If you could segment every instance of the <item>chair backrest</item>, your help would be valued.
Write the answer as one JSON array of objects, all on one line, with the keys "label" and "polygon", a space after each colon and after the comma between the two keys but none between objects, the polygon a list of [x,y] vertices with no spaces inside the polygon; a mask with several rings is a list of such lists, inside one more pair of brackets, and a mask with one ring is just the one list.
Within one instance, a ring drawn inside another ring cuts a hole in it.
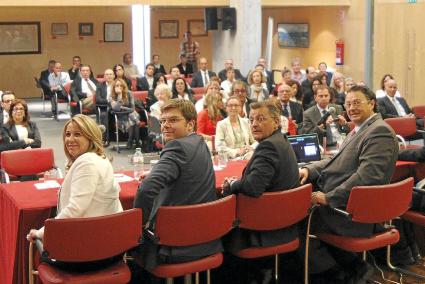
[{"label": "chair backrest", "polygon": [[395,132],[397,134],[403,137],[407,137],[416,134],[417,129],[416,126],[416,118],[414,117],[398,117],[396,118],[389,118],[385,119],[385,122],[391,126],[391,127]]},{"label": "chair backrest", "polygon": [[417,118],[422,118],[422,120],[425,116],[425,105],[416,105],[418,106],[414,106],[412,109],[413,112]]},{"label": "chair backrest", "polygon": [[133,91],[137,91],[137,79],[135,78],[131,78],[131,86],[129,86],[130,90]]},{"label": "chair backrest", "polygon": [[43,246],[44,250],[48,253],[48,257],[54,259],[62,261],[77,262],[91,261],[103,259],[118,255],[138,245],[141,238],[142,230],[142,211],[139,209],[132,209],[119,213],[105,216],[85,218],[49,219],[45,221],[45,229]]},{"label": "chair backrest", "polygon": [[386,185],[366,186],[362,186],[354,187],[351,191],[347,206],[346,211],[351,214],[352,220],[356,222],[367,223],[381,223],[395,218],[401,215],[407,211],[412,198],[413,185],[414,183],[413,178],[409,178],[396,183]]},{"label": "chair backrest", "polygon": [[132,95],[134,100],[136,101],[140,101],[144,103],[144,104],[146,103],[146,99],[148,95],[148,91],[132,91]]},{"label": "chair backrest", "polygon": [[162,245],[173,246],[186,246],[204,243],[218,239],[231,230],[235,219],[236,205],[236,197],[233,195],[211,202],[201,204],[182,206],[164,206],[159,208],[157,215],[155,231],[155,236],[159,239],[158,243]]},{"label": "chair backrest", "polygon": [[289,190],[274,192],[266,192],[257,198],[249,197],[242,194],[239,194],[237,198],[237,213],[236,213],[240,228],[262,231],[267,230],[273,230],[287,227],[296,223],[303,219],[308,215],[308,211],[311,205],[311,200],[312,184],[307,184],[297,188]]},{"label": "chair backrest", "polygon": [[5,151],[1,152],[1,167],[7,174],[17,176],[34,175],[51,169],[55,166],[54,159],[53,149],[49,148],[36,148],[34,149],[24,149]]}]

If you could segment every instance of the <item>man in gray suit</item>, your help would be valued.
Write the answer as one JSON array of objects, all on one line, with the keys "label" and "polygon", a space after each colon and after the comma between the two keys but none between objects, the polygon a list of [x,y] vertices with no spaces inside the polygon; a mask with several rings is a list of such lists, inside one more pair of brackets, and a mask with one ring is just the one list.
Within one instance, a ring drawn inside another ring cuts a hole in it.
[{"label": "man in gray suit", "polygon": [[[394,171],[398,153],[398,143],[394,132],[382,119],[380,115],[376,113],[376,98],[374,93],[364,86],[354,86],[349,91],[346,98],[345,105],[348,115],[355,126],[354,130],[349,134],[341,146],[340,151],[332,157],[312,164],[300,169],[301,183],[310,182],[315,182],[318,190],[312,193],[312,203],[322,205],[315,213],[316,221],[312,224],[314,233],[325,231],[344,236],[363,237],[371,236],[376,228],[375,224],[365,224],[355,223],[340,215],[335,214],[331,208],[345,208],[352,188],[356,186],[362,186],[388,184]],[[358,280],[365,276],[368,271],[367,265],[351,254],[325,246],[316,241],[312,244],[310,273],[319,273],[336,267],[335,257],[341,266],[336,271],[354,271],[356,275],[352,274],[348,277],[354,277]]]},{"label": "man in gray suit", "polygon": [[[323,144],[323,138],[327,137],[327,145],[332,146],[336,144],[341,138],[341,133],[348,133],[349,129],[347,122],[342,114],[343,110],[341,106],[333,104],[330,104],[330,97],[331,91],[328,86],[320,85],[317,89],[315,97],[316,104],[303,112],[303,123],[301,133],[305,134],[312,133],[317,133],[320,143]],[[335,113],[330,115],[329,114],[331,107],[335,109]]]},{"label": "man in gray suit", "polygon": [[[161,130],[166,144],[160,155],[160,159],[143,181],[137,191],[134,203],[134,208],[141,208],[143,212],[143,227],[153,230],[155,226],[157,212],[160,207],[169,205],[173,206],[199,204],[216,200],[215,179],[211,155],[203,138],[195,133],[197,117],[196,111],[193,104],[189,101],[178,99],[172,99],[161,107]],[[194,260],[222,251],[221,240],[214,240],[203,244],[186,247],[177,247],[159,246],[147,237],[140,247],[140,253],[135,259],[142,259],[143,267],[149,271],[153,270],[159,263],[174,263]]]}]

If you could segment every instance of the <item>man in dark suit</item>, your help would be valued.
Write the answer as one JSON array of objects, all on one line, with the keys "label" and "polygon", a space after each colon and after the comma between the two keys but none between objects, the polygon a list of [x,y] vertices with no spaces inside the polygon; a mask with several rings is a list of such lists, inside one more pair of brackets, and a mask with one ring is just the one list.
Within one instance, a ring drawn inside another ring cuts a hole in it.
[{"label": "man in dark suit", "polygon": [[266,78],[266,82],[269,93],[271,93],[275,87],[275,84],[273,74],[271,71],[266,69],[266,62],[265,58],[262,57],[258,59],[257,64],[263,66],[263,73]]},{"label": "man in dark suit", "polygon": [[109,147],[109,116],[107,108],[108,108],[108,103],[111,99],[111,90],[115,75],[112,69],[106,69],[104,72],[104,77],[105,81],[100,84],[96,91],[96,107],[98,107],[100,111],[99,118],[100,124],[105,125],[105,132],[103,136],[104,147]]},{"label": "man in dark suit", "polygon": [[53,95],[52,91],[51,91],[49,82],[48,78],[51,73],[53,73],[55,64],[57,62],[54,60],[50,60],[48,63],[48,68],[40,73],[39,82],[42,89],[44,93],[45,98],[50,100]]},{"label": "man in dark suit", "polygon": [[[95,79],[90,77],[91,71],[90,66],[86,65],[81,65],[80,70],[80,76],[76,77],[73,81],[71,85],[71,99],[73,102],[77,102],[81,101],[84,108],[90,109],[94,109],[93,100],[96,95],[96,90],[98,86],[98,81]],[[78,105],[77,107],[71,107],[71,111],[73,115],[74,115],[80,112]]]},{"label": "man in dark suit", "polygon": [[[396,97],[397,88],[397,84],[395,80],[391,79],[386,82],[385,86],[385,90],[386,96],[378,99],[378,103],[379,109],[384,119],[388,118],[401,117],[415,117],[407,103],[405,99],[401,97]],[[417,118],[416,122],[416,126],[423,129],[424,123],[422,118]]]},{"label": "man in dark suit", "polygon": [[151,63],[150,63],[146,65],[145,72],[145,76],[137,78],[137,84],[136,82],[137,90],[140,91],[148,91],[152,89],[153,89],[154,75],[155,70],[155,66]]},{"label": "man in dark suit", "polygon": [[[316,184],[318,191],[312,193],[312,203],[321,205],[315,213],[312,225],[313,233],[328,232],[344,236],[361,237],[367,237],[373,234],[375,228],[380,227],[373,224],[364,224],[352,222],[344,216],[335,213],[331,208],[345,208],[352,188],[356,186],[366,186],[388,184],[394,171],[398,153],[398,143],[394,132],[382,119],[380,115],[376,113],[376,98],[373,92],[364,86],[354,86],[349,91],[346,98],[345,105],[348,114],[355,127],[341,146],[339,152],[332,157],[306,166],[300,170],[301,183],[312,182]],[[341,283],[351,283],[346,277],[358,281],[370,272],[366,263],[360,260],[356,255],[323,245],[316,240],[311,243],[312,250],[310,254],[310,272],[317,273],[332,269],[336,272],[345,272],[345,274],[334,275],[345,279]],[[335,257],[339,258],[337,266]]]},{"label": "man in dark suit", "polygon": [[[194,133],[197,119],[197,115],[194,106],[190,101],[178,99],[172,99],[161,108],[161,130],[166,144],[161,153],[159,162],[154,166],[149,174],[145,177],[136,194],[134,208],[141,208],[143,212],[143,225],[151,229],[155,227],[156,217],[157,212],[160,207],[170,205],[174,206],[206,203],[216,199],[215,178],[210,152],[203,138]],[[135,257],[142,260],[143,267],[149,271],[160,263],[173,263],[198,259],[222,251],[222,246],[220,240],[215,240],[205,243],[188,247],[171,247],[159,246],[146,238],[144,242],[140,247],[140,254]]]},{"label": "man in dark suit", "polygon": [[69,75],[71,80],[73,80],[80,75],[81,60],[80,56],[74,56],[72,59],[72,66],[68,71]]},{"label": "man in dark suit", "polygon": [[[349,132],[349,127],[346,120],[342,115],[342,107],[338,105],[330,104],[330,89],[328,86],[320,85],[317,89],[317,93],[315,97],[316,104],[303,112],[303,125],[301,131],[302,134],[317,133],[320,143],[322,143],[325,136],[327,139],[327,145],[332,146],[344,139],[340,134]],[[335,109],[335,114],[329,115],[327,119],[323,121],[322,117],[328,114],[331,106]]]},{"label": "man in dark suit", "polygon": [[159,73],[166,74],[167,74],[164,65],[160,64],[160,58],[158,54],[153,54],[152,57],[152,63],[153,63],[155,68],[154,73],[154,75]]},{"label": "man in dark suit", "polygon": [[279,86],[278,91],[278,97],[280,101],[281,105],[281,113],[284,117],[290,118],[294,121],[296,125],[298,130],[301,128],[303,120],[303,112],[302,105],[296,102],[294,102],[290,100],[291,94],[291,87],[285,83],[283,83]]},{"label": "man in dark suit", "polygon": [[0,127],[7,123],[9,120],[9,112],[11,104],[15,99],[15,96],[13,92],[11,91],[5,91],[1,96],[1,108],[0,123]]},{"label": "man in dark suit", "polygon": [[314,100],[314,96],[312,88],[312,84],[313,80],[317,75],[317,73],[314,67],[310,66],[306,68],[306,80],[302,81],[301,85],[303,89],[304,96],[303,97],[303,106],[305,106],[305,110],[310,103],[310,102]]},{"label": "man in dark suit", "polygon": [[227,70],[232,69],[234,70],[236,80],[245,80],[239,69],[237,69],[233,68],[233,60],[231,59],[226,59],[224,63],[225,67],[225,68],[218,73],[218,76],[222,82],[226,80],[227,78],[226,74]]},{"label": "man in dark suit", "polygon": [[216,76],[216,75],[217,74],[212,71],[208,70],[208,60],[204,57],[203,57],[199,59],[199,65],[200,69],[196,72],[193,75],[191,85],[192,88],[201,87],[205,87],[208,83],[209,82],[211,77]]},{"label": "man in dark suit", "polygon": [[189,77],[189,75],[191,75],[194,73],[192,64],[188,63],[188,62],[187,58],[185,54],[180,54],[179,59],[180,59],[180,63],[177,65],[175,66],[179,69],[180,73],[181,74],[185,76],[185,78]]}]

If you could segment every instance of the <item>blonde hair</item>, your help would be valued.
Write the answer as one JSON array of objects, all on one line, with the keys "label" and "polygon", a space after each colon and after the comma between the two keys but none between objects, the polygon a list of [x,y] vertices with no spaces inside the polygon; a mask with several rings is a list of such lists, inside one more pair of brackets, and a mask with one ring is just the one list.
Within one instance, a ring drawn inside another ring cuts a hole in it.
[{"label": "blonde hair", "polygon": [[65,144],[65,139],[67,127],[72,123],[78,127],[81,131],[84,137],[89,140],[89,147],[87,152],[92,152],[104,158],[106,158],[102,141],[102,133],[99,127],[93,119],[85,115],[81,114],[77,114],[65,123],[62,136],[63,136],[64,147],[64,151],[68,161],[66,168],[69,169],[76,158],[71,156],[68,151]]},{"label": "blonde hair", "polygon": [[204,93],[206,94],[208,93],[208,89],[213,85],[215,85],[219,88],[217,89],[220,89],[220,85],[219,81],[214,80],[210,79],[210,80],[207,84],[204,89]]},{"label": "blonde hair", "polygon": [[168,95],[168,99],[171,99],[172,97],[172,93],[170,87],[166,84],[159,84],[155,89],[154,93],[155,97],[159,97],[157,96],[161,93],[165,93],[164,94]]},{"label": "blonde hair", "polygon": [[255,69],[251,71],[250,72],[248,76],[248,84],[250,85],[254,84],[253,79],[253,77],[252,79],[254,73],[259,73],[261,77],[261,83],[265,83],[266,81],[264,74],[258,70]]},{"label": "blonde hair", "polygon": [[221,115],[219,105],[222,101],[222,98],[220,93],[216,94],[207,93],[205,97],[204,106],[208,113],[208,116],[212,121],[217,122],[218,119]]}]

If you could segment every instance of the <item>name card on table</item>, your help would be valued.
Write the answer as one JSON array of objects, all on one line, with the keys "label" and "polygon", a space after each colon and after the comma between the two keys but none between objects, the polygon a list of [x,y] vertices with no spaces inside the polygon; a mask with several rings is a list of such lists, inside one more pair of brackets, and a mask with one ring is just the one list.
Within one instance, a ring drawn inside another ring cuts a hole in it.
[{"label": "name card on table", "polygon": [[36,190],[43,190],[53,188],[59,188],[61,185],[55,180],[49,180],[41,183],[37,183],[33,185],[38,189]]},{"label": "name card on table", "polygon": [[119,183],[125,182],[134,181],[134,178],[131,177],[121,173],[115,173],[114,176],[115,181]]}]

